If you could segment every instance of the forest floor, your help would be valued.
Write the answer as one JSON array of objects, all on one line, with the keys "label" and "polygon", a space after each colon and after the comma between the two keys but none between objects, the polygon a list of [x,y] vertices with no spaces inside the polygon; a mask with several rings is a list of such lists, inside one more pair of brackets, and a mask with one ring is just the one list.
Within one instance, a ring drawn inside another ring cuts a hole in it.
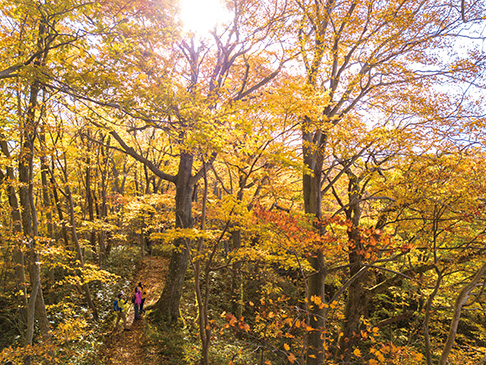
[{"label": "forest floor", "polygon": [[[144,345],[146,342],[144,330],[144,315],[141,316],[142,320],[134,321],[134,309],[130,302],[130,310],[127,317],[127,325],[129,331],[122,330],[123,323],[119,323],[119,331],[105,335],[104,347],[101,353],[100,359],[103,364],[113,365],[122,364],[160,364],[160,362],[155,354],[148,353]],[[141,281],[144,285],[147,292],[144,307],[147,307],[153,304],[158,300],[164,284],[168,268],[168,259],[160,256],[147,256],[142,260],[139,272],[134,277],[131,287],[135,288],[137,283]],[[131,298],[131,293],[126,293],[128,298]]]}]

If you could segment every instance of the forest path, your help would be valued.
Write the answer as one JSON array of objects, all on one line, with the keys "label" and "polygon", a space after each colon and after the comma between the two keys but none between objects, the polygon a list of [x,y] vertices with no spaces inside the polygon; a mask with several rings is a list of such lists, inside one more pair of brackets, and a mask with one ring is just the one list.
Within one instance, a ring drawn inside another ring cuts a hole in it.
[{"label": "forest path", "polygon": [[[127,364],[131,365],[140,364],[161,364],[153,357],[148,355],[143,347],[145,341],[143,329],[144,315],[141,320],[134,321],[134,305],[130,303],[130,310],[127,317],[127,327],[131,330],[127,331],[120,330],[113,334],[109,334],[105,340],[105,348],[103,349],[101,359],[103,364],[115,365],[122,364]],[[147,292],[144,307],[147,307],[153,304],[158,300],[164,284],[168,268],[168,259],[163,257],[146,256],[142,261],[140,271],[135,277],[131,287],[131,293],[125,293],[129,299],[135,287],[141,280],[144,285]],[[119,327],[123,328],[123,323],[120,323]]]}]

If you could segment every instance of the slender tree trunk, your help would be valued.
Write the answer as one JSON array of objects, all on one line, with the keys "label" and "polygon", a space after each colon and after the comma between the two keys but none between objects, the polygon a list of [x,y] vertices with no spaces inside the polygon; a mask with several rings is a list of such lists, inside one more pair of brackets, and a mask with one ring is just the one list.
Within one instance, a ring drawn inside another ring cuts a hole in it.
[{"label": "slender tree trunk", "polygon": [[[241,262],[237,261],[232,264],[232,277],[231,296],[233,300],[233,311],[238,319],[242,316],[243,308],[243,282],[241,278]],[[236,251],[241,248],[241,230],[232,231],[232,240],[233,244],[232,250]],[[240,176],[239,183],[239,190],[237,194],[237,201],[242,202],[244,195],[244,190],[247,183],[247,177]]]},{"label": "slender tree trunk", "polygon": [[[195,289],[199,315],[198,317],[199,325],[199,330],[201,341],[201,365],[209,365],[209,350],[211,337],[211,333],[209,325],[208,311],[209,295],[209,270],[211,261],[208,257],[206,264],[205,277],[204,294],[202,293],[201,286],[202,276],[201,263],[201,258],[205,256],[203,253],[204,242],[203,238],[199,238],[197,245],[196,257],[193,265],[194,269]],[[208,191],[206,171],[204,171],[204,191],[201,222],[201,230],[204,231],[205,227],[207,200],[207,195]]]},{"label": "slender tree trunk", "polygon": [[[11,213],[13,225],[14,241],[14,246],[12,256],[15,267],[15,271],[17,298],[21,305],[22,321],[26,324],[26,314],[27,296],[24,255],[22,249],[22,233],[21,216],[18,199],[13,184],[15,180],[14,172],[12,167],[7,166],[5,175],[1,176],[1,180],[7,180],[7,192],[9,204],[11,208]],[[7,159],[10,158],[10,152],[7,144],[5,140],[1,138],[0,143],[0,148]]]},{"label": "slender tree trunk", "polygon": [[61,223],[61,232],[65,245],[65,247],[69,247],[69,242],[67,226],[66,227],[66,222],[64,219],[64,214],[62,208],[62,203],[60,200],[57,188],[55,183],[54,176],[54,163],[52,163],[51,171],[50,175],[51,175],[50,181],[51,181],[53,196],[59,219]]},{"label": "slender tree trunk", "polygon": [[[237,261],[232,264],[232,276],[231,295],[233,307],[233,311],[238,319],[242,316],[243,308],[243,282],[241,278],[241,262]],[[239,250],[241,247],[241,230],[231,231],[233,245],[232,250]]]},{"label": "slender tree trunk", "polygon": [[[109,162],[108,156],[109,150],[110,138],[108,135],[107,142],[106,152],[104,148],[101,148],[101,161],[99,161],[100,174],[101,178],[100,184],[101,196],[100,218],[103,222],[108,223],[107,200],[107,176],[109,172],[108,166]],[[105,229],[99,233],[100,255],[100,266],[104,267],[107,255],[106,248],[105,244],[107,235]],[[103,169],[101,168],[103,165]]]},{"label": "slender tree trunk", "polygon": [[[49,192],[50,191],[49,186],[48,171],[49,167],[47,161],[46,156],[43,151],[39,156],[41,163],[41,178],[42,186],[43,208],[45,212],[45,216],[47,225],[47,232],[48,236],[52,241],[55,239],[55,235],[52,222],[52,205],[51,198]],[[52,297],[52,293],[50,289],[55,283],[55,273],[54,268],[49,268],[49,278],[47,288],[48,294],[49,292]],[[44,148],[46,144],[45,141],[45,129],[42,123],[40,133],[38,133],[39,139],[41,143],[41,148]]]},{"label": "slender tree trunk", "polygon": [[425,349],[426,357],[427,361],[427,365],[433,365],[432,358],[432,354],[430,342],[429,324],[430,318],[430,314],[433,301],[435,297],[439,290],[443,275],[443,270],[441,271],[436,267],[436,272],[438,276],[437,279],[436,284],[433,291],[430,295],[427,301],[425,311],[424,327]]},{"label": "slender tree trunk", "polygon": [[486,272],[486,263],[484,263],[482,267],[477,271],[473,278],[469,283],[465,285],[459,294],[455,302],[453,314],[448,337],[446,342],[441,356],[439,361],[439,365],[446,365],[448,357],[454,343],[460,318],[461,316],[462,308],[466,303],[472,290],[475,288],[478,283],[482,279]]},{"label": "slender tree trunk", "polygon": [[[49,337],[47,315],[45,308],[41,285],[40,264],[40,259],[36,244],[38,236],[38,223],[36,207],[34,203],[33,180],[34,139],[36,135],[36,127],[37,123],[35,119],[37,106],[37,100],[40,87],[39,83],[35,80],[30,89],[30,96],[23,127],[21,148],[19,162],[19,180],[20,184],[19,193],[19,199],[21,210],[21,216],[24,238],[27,242],[31,257],[30,268],[30,272],[32,288],[29,298],[27,310],[27,321],[26,346],[32,345],[33,341],[34,325],[35,313],[41,324],[42,336],[47,339]],[[30,354],[24,358],[24,363],[29,365],[32,361]],[[39,30],[40,34],[44,34],[44,27],[42,24]],[[37,300],[39,295],[42,300]],[[41,63],[36,61],[38,66]]]},{"label": "slender tree trunk", "polygon": [[140,243],[141,257],[144,258],[145,254],[145,247],[149,246],[148,245],[146,241],[147,241],[145,229],[146,229],[145,220],[146,219],[142,216],[141,220],[140,229]]},{"label": "slender tree trunk", "polygon": [[[74,204],[69,186],[68,184],[65,189],[68,202],[70,220],[71,232],[72,237],[80,264],[81,270],[85,264],[83,255],[77,234],[75,218],[74,211]],[[97,321],[99,317],[97,309],[92,299],[88,283],[82,284],[82,288],[85,294],[87,305],[92,309],[93,318]],[[78,273],[82,280],[82,275],[79,271]]]},{"label": "slender tree trunk", "polygon": [[[86,198],[88,206],[88,213],[90,222],[94,223],[95,219],[95,212],[93,198],[93,192],[91,186],[91,174],[92,176],[91,167],[91,159],[88,153],[88,155],[85,162],[86,164],[85,178],[86,190]],[[97,253],[96,232],[94,229],[91,229],[89,233],[89,239],[91,247],[95,257],[94,256],[95,261],[99,261]]]}]

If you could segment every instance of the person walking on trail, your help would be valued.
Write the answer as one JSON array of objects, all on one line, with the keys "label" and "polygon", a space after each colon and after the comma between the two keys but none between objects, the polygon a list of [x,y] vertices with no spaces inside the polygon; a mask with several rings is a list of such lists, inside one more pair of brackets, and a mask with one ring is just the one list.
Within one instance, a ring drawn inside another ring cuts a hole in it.
[{"label": "person walking on trail", "polygon": [[117,313],[117,319],[114,331],[116,332],[118,329],[119,324],[120,320],[123,320],[123,326],[124,330],[129,330],[127,327],[127,313],[129,309],[128,300],[121,292],[119,295],[118,293],[118,299],[116,300],[114,304],[114,308]]},{"label": "person walking on trail", "polygon": [[140,313],[142,313],[144,309],[144,304],[146,296],[146,291],[145,287],[142,282],[139,282],[138,285],[139,290],[140,288],[141,296]]},{"label": "person walking on trail", "polygon": [[140,307],[142,303],[142,295],[141,291],[139,287],[136,287],[134,297],[134,305],[135,315],[134,319],[137,320],[139,320],[140,319],[139,312]]}]

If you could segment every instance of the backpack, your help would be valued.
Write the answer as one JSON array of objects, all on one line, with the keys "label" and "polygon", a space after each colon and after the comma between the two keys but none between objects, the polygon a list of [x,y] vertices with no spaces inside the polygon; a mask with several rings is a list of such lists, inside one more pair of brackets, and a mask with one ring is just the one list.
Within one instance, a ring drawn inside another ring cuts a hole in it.
[{"label": "backpack", "polygon": [[114,302],[114,310],[115,312],[120,311],[120,309],[118,305],[118,300],[117,298]]}]

